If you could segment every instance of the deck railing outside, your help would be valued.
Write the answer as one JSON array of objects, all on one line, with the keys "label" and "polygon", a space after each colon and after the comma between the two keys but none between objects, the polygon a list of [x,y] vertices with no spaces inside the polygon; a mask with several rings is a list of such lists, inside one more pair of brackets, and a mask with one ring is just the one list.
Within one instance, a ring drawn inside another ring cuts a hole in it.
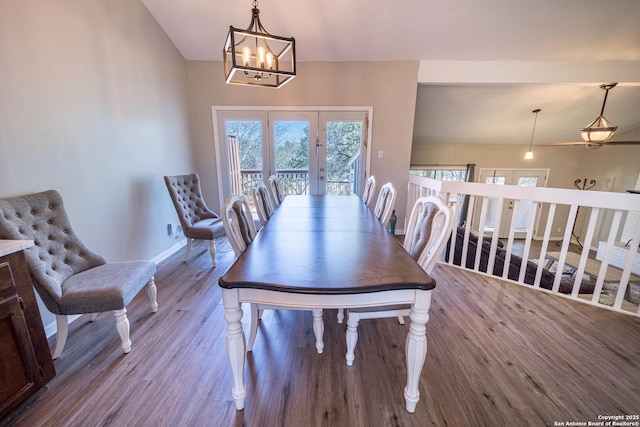
[{"label": "deck railing outside", "polygon": [[[309,170],[293,169],[291,170],[277,170],[277,176],[281,183],[285,194],[292,195],[308,194],[309,188]],[[251,169],[241,169],[241,183],[243,191],[243,195],[247,198],[251,207],[253,207],[252,190],[256,183],[263,180],[263,175],[261,170]],[[347,180],[343,181],[327,180],[327,194],[346,195],[353,193],[353,183]]]},{"label": "deck railing outside", "polygon": [[[440,196],[452,205],[457,221],[464,229],[463,242],[456,242],[458,233],[452,233],[451,249],[462,243],[462,260],[466,260],[471,233],[478,236],[477,248],[481,248],[483,241],[490,242],[487,271],[492,273],[500,239],[506,251],[504,265],[509,267],[515,243],[522,246],[522,262],[518,279],[513,282],[616,311],[640,315],[640,279],[639,262],[640,224],[635,225],[630,242],[615,242],[624,220],[632,212],[640,212],[640,197],[635,194],[548,188],[442,181],[410,175],[409,180],[406,212],[410,212],[416,199],[431,194]],[[549,264],[551,251],[555,254],[556,272],[571,271],[570,275],[556,274],[551,290],[541,289],[540,282],[543,271]],[[519,233],[516,227],[519,209],[525,205],[532,210],[526,231]],[[534,285],[524,284],[525,267],[529,260],[537,265]],[[593,294],[579,294],[582,283],[587,277],[594,283]],[[570,294],[560,293],[560,285],[562,278],[574,281]],[[491,230],[486,225],[490,202],[494,210]],[[477,251],[473,270],[484,275],[479,269],[481,251]],[[499,230],[503,215],[509,217],[507,230]],[[539,254],[531,255],[533,240],[540,249]],[[454,250],[444,262],[453,264]],[[507,280],[509,268],[503,268],[502,278]],[[533,233],[538,224],[541,233]],[[581,237],[577,243],[573,231]],[[465,213],[462,208],[466,203],[469,209]],[[559,236],[557,230],[563,230]],[[576,265],[570,265],[568,259]]]}]

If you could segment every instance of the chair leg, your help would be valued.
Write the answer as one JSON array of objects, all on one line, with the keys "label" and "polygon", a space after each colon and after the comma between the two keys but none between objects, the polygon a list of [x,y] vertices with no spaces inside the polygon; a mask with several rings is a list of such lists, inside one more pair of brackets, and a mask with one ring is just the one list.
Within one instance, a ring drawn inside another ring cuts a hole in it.
[{"label": "chair leg", "polygon": [[155,284],[154,277],[152,277],[147,284],[146,287],[147,294],[149,299],[151,303],[151,308],[152,312],[156,313],[158,308],[157,299],[157,289]]},{"label": "chair leg", "polygon": [[347,320],[346,343],[347,347],[346,360],[348,366],[352,366],[355,357],[354,353],[358,338],[357,329],[359,322],[359,316],[357,313],[353,313],[349,312],[347,316]]},{"label": "chair leg", "polygon": [[57,330],[56,337],[56,343],[53,356],[52,357],[54,360],[58,358],[62,352],[65,345],[68,334],[68,321],[67,316],[63,315],[56,315]]},{"label": "chair leg", "polygon": [[316,348],[318,354],[322,354],[324,345],[323,344],[324,325],[322,317],[323,309],[312,309],[313,321],[313,329],[316,340]]},{"label": "chair leg", "polygon": [[216,258],[216,254],[215,239],[213,239],[209,241],[209,249],[212,260],[213,267],[216,267],[217,263]]},{"label": "chair leg", "polygon": [[130,328],[130,324],[126,314],[127,312],[126,308],[118,310],[113,310],[114,315],[116,320],[116,327],[119,335],[121,339],[121,346],[124,352],[125,353],[129,353],[132,345],[129,336]]},{"label": "chair leg", "polygon": [[249,337],[246,350],[247,352],[251,351],[257,334],[258,323],[260,318],[259,312],[262,310],[258,310],[258,304],[254,304],[250,304],[251,314],[251,320]]},{"label": "chair leg", "polygon": [[399,314],[398,319],[399,324],[405,325],[403,324],[405,324],[404,320],[404,316],[400,315]]},{"label": "chair leg", "polygon": [[187,238],[187,245],[184,260],[183,258],[183,262],[186,262],[189,256],[193,241],[193,239]]},{"label": "chair leg", "polygon": [[339,308],[337,314],[337,320],[339,324],[342,324],[344,319],[344,310],[343,308]]},{"label": "chair leg", "polygon": [[91,313],[90,316],[90,322],[95,322],[97,318],[97,313]]}]

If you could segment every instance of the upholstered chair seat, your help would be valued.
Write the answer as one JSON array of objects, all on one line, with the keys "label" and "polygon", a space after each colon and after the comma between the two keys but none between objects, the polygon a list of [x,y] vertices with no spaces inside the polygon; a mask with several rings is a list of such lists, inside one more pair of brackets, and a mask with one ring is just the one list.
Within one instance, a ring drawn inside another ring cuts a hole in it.
[{"label": "upholstered chair seat", "polygon": [[224,226],[220,217],[208,208],[203,198],[198,174],[193,174],[173,176],[164,176],[165,183],[179,219],[187,244],[184,260],[185,263],[188,258],[193,244],[197,241],[208,241],[213,266],[217,266],[215,240],[225,235]]},{"label": "upholstered chair seat", "polygon": [[146,287],[153,312],[157,311],[156,288],[153,277],[157,268],[152,261],[129,261],[108,263],[103,257],[87,248],[73,231],[60,194],[53,190],[0,200],[0,239],[33,240],[35,245],[25,250],[26,259],[33,281],[34,287],[48,310],[56,315],[57,325],[56,345],[53,358],[58,358],[63,350],[68,332],[68,315],[91,313],[93,321],[97,312],[113,311],[116,319],[116,326],[121,339],[121,345],[125,353],[130,352],[129,324],[126,307],[142,288]]}]

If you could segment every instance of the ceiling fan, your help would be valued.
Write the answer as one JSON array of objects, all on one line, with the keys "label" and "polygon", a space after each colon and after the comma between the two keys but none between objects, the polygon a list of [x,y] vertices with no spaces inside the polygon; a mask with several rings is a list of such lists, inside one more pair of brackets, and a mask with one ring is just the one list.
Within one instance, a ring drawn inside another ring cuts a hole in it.
[{"label": "ceiling fan", "polygon": [[618,83],[615,83],[609,83],[601,84],[600,88],[606,91],[600,114],[596,119],[587,126],[580,130],[583,141],[547,143],[539,144],[545,146],[559,146],[584,145],[588,148],[593,149],[599,149],[606,145],[633,145],[640,144],[640,141],[609,141],[618,127],[613,125],[605,119],[603,115],[609,90],[613,89]]}]

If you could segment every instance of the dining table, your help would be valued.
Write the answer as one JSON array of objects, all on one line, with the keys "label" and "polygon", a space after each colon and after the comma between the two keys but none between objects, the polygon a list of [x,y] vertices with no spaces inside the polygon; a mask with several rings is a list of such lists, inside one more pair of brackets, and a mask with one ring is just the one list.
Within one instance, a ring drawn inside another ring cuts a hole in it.
[{"label": "dining table", "polygon": [[419,381],[427,351],[426,325],[435,282],[408,253],[398,241],[380,222],[358,196],[353,195],[288,195],[246,249],[218,281],[221,288],[226,324],[226,349],[233,377],[232,395],[237,410],[244,410],[246,394],[244,371],[246,359],[246,343],[242,325],[243,303],[255,304],[290,309],[312,311],[317,353],[322,353],[324,349],[322,338],[324,331],[323,309],[343,309],[403,304],[411,304],[410,321],[405,348],[407,382],[403,392],[407,411],[413,413],[419,400]]}]

